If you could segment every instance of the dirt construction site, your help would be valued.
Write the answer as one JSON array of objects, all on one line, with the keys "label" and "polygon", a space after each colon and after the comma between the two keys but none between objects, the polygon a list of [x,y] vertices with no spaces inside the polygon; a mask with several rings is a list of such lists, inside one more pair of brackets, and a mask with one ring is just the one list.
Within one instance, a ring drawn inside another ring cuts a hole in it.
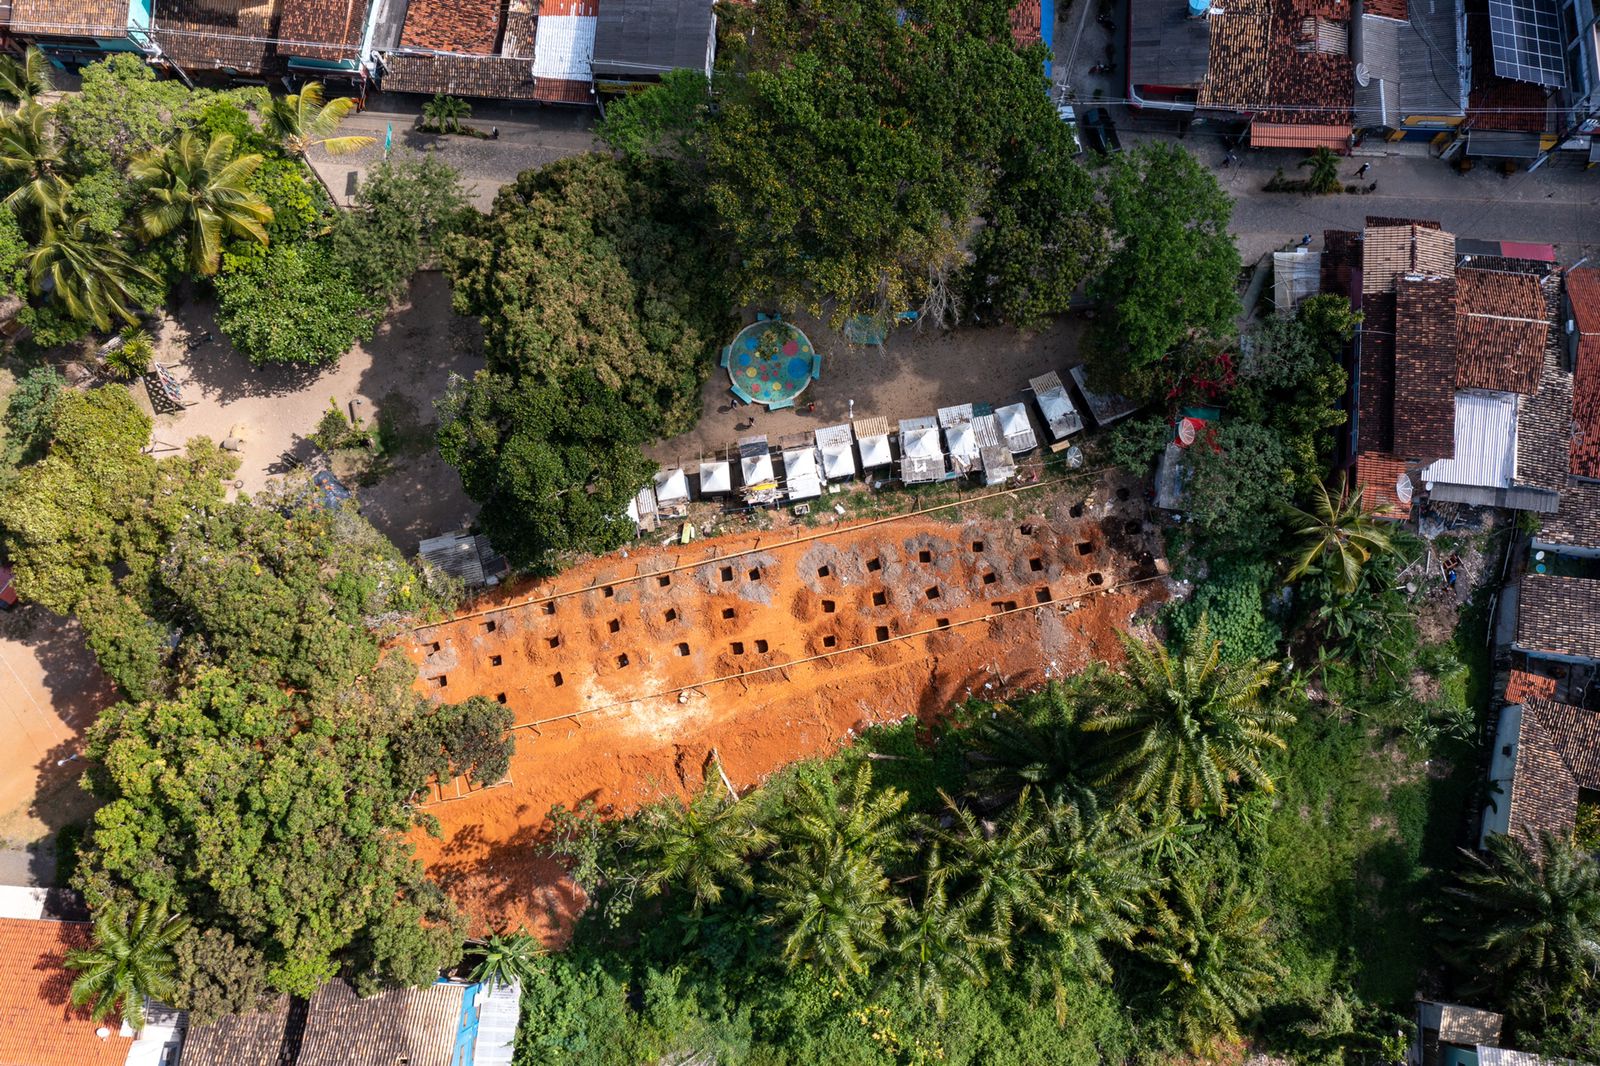
[{"label": "dirt construction site", "polygon": [[1159,534],[1136,490],[1108,480],[1046,483],[1039,492],[1006,492],[995,503],[810,529],[770,530],[603,557],[544,583],[504,590],[450,621],[417,630],[401,646],[419,665],[419,685],[432,697],[456,702],[480,694],[514,710],[516,751],[508,781],[471,792],[456,781],[436,790],[427,810],[440,821],[442,838],[417,836],[419,855],[434,876],[478,923],[527,927],[559,940],[583,904],[581,892],[552,860],[537,855],[551,807],[592,801],[603,814],[624,814],[663,796],[685,796],[699,787],[711,750],[740,791],[797,759],[831,753],[865,727],[916,715],[928,721],[969,696],[993,698],[1121,655],[1117,634],[1169,593]]}]

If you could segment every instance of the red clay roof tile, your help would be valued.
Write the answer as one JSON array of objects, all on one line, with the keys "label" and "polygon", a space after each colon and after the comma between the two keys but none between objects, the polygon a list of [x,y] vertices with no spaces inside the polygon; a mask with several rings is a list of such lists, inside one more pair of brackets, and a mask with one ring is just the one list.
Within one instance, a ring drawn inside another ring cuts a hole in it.
[{"label": "red clay roof tile", "polygon": [[1453,277],[1424,279],[1401,277],[1396,286],[1394,454],[1431,460],[1454,457],[1456,353],[1456,281]]},{"label": "red clay roof tile", "polygon": [[0,918],[0,1063],[33,1066],[123,1066],[132,1040],[118,1036],[118,1023],[113,1019],[103,1024],[111,1033],[103,1041],[95,1032],[102,1025],[91,1020],[87,1012],[71,1008],[68,998],[72,976],[62,967],[67,950],[89,945],[92,928],[86,923]]},{"label": "red clay roof tile", "polygon": [[1543,366],[1549,319],[1538,278],[1530,274],[1467,269],[1457,271],[1458,296],[1457,321],[1457,387],[1532,394],[1538,389]]},{"label": "red clay roof tile", "polygon": [[415,48],[457,53],[487,55],[494,54],[499,37],[501,3],[497,0],[413,0],[407,9],[400,42],[401,48]]}]

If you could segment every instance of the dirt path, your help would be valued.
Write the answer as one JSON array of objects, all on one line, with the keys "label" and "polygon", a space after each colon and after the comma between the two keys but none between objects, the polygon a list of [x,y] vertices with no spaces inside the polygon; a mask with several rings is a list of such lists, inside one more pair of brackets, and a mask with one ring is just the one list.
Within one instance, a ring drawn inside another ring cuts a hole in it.
[{"label": "dirt path", "polygon": [[1088,508],[1076,507],[1086,492],[1020,497],[1031,517],[988,517],[969,510],[809,531],[793,529],[741,535],[597,560],[545,584],[517,589],[475,613],[420,631],[404,647],[419,665],[422,690],[453,701],[477,694],[503,701],[515,711],[517,746],[510,783],[432,805],[444,838],[418,838],[419,852],[432,873],[479,921],[528,924],[548,936],[565,932],[582,897],[553,864],[534,855],[550,806],[592,800],[605,812],[626,812],[663,795],[682,795],[699,786],[706,757],[715,746],[732,781],[746,788],[794,760],[833,751],[867,725],[941,713],[969,695],[991,697],[1121,655],[1117,637],[1140,608],[1166,598],[1156,556],[1161,541],[1135,493],[1123,500],[1104,482]]}]

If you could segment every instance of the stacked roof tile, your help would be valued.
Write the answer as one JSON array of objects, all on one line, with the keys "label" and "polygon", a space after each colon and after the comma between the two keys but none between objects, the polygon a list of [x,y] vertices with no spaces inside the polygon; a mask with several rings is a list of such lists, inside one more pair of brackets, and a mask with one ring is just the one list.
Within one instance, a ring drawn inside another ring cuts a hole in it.
[{"label": "stacked roof tile", "polygon": [[1580,268],[1566,274],[1567,292],[1578,337],[1573,383],[1573,434],[1570,446],[1570,467],[1573,475],[1590,479],[1600,479],[1600,269]]},{"label": "stacked roof tile", "polygon": [[1544,574],[1525,574],[1522,581],[1515,643],[1518,648],[1527,652],[1563,657],[1600,660],[1600,626],[1595,623],[1600,617],[1600,581]]},{"label": "stacked roof tile", "polygon": [[1528,274],[1462,268],[1457,274],[1457,387],[1532,394],[1539,388],[1550,321],[1538,277]]},{"label": "stacked roof tile", "polygon": [[67,950],[89,946],[92,928],[86,923],[0,918],[0,1063],[34,1066],[123,1066],[133,1041],[118,1035],[116,1021],[108,1022],[109,1035],[102,1040],[95,1031],[102,1025],[69,1004],[70,974],[63,966]]},{"label": "stacked roof tile", "polygon": [[493,55],[500,36],[500,0],[411,0],[407,8],[400,40],[401,47],[432,51],[471,55]]},{"label": "stacked roof tile", "polygon": [[1564,837],[1573,829],[1580,789],[1600,788],[1600,714],[1535,696],[1523,702],[1507,829],[1511,835],[1530,838],[1545,830]]},{"label": "stacked roof tile", "polygon": [[1506,702],[1512,704],[1522,704],[1532,699],[1553,699],[1557,689],[1557,679],[1550,677],[1518,670],[1510,670],[1505,695]]},{"label": "stacked roof tile", "polygon": [[[1369,511],[1380,511],[1383,517],[1397,519],[1410,518],[1412,507],[1409,484],[1410,476],[1406,461],[1373,453],[1365,453],[1358,456],[1356,478],[1360,488],[1363,508]],[[1399,489],[1403,478],[1409,483],[1406,497],[1402,499]]]},{"label": "stacked roof tile", "polygon": [[369,0],[284,0],[279,30],[282,37],[277,50],[282,54],[333,61],[358,58],[369,8]]},{"label": "stacked roof tile", "polygon": [[1401,277],[1396,286],[1394,447],[1395,454],[1432,459],[1449,459],[1455,454],[1455,410],[1456,348],[1455,327],[1456,281],[1454,277]]},{"label": "stacked roof tile", "polygon": [[[1572,479],[1560,493],[1559,507],[1556,513],[1543,516],[1540,529],[1536,536],[1537,542],[1559,548],[1600,549],[1600,483]],[[1591,623],[1600,628],[1600,617]]]},{"label": "stacked roof tile", "polygon": [[1358,450],[1391,453],[1394,447],[1396,320],[1396,298],[1392,291],[1363,296],[1361,303],[1363,314],[1361,359],[1359,371]]},{"label": "stacked roof tile", "polygon": [[404,1063],[408,1066],[451,1066],[463,1003],[464,985],[436,984],[420,989],[392,989],[364,999],[357,997],[349,985],[336,979],[320,988],[310,1002],[297,1066],[350,1066],[355,1063]]},{"label": "stacked roof tile", "polygon": [[14,34],[75,35],[116,38],[125,36],[129,27],[129,4],[124,0],[13,0],[11,7],[10,32]]},{"label": "stacked roof tile", "polygon": [[1340,127],[1347,136],[1353,97],[1353,66],[1348,54],[1348,7],[1328,0],[1240,0],[1222,6],[1210,16],[1211,37],[1207,73],[1197,97],[1201,106],[1262,112],[1269,126],[1294,125]]},{"label": "stacked roof tile", "polygon": [[215,69],[247,74],[258,74],[268,70],[277,53],[273,42],[279,37],[283,0],[153,0],[152,21],[153,37],[170,59],[184,69]]},{"label": "stacked roof tile", "polygon": [[1399,20],[1404,20],[1408,19],[1407,0],[1367,0],[1363,12],[1368,15],[1384,17]]},{"label": "stacked roof tile", "polygon": [[1453,235],[1440,230],[1437,223],[1426,225],[1404,220],[1369,219],[1363,242],[1362,261],[1363,293],[1393,292],[1397,278],[1406,275],[1453,276],[1455,272],[1455,240]]},{"label": "stacked roof tile", "polygon": [[211,1023],[191,1026],[184,1040],[183,1062],[224,1066],[294,1066],[303,1037],[305,1012],[292,1007],[288,996],[280,996],[271,1008],[263,1012],[225,1015]]}]

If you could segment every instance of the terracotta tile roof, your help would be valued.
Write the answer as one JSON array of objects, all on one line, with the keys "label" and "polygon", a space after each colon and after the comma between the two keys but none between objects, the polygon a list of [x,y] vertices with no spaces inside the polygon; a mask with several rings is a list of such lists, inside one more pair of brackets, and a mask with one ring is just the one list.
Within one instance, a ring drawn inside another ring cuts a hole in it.
[{"label": "terracotta tile roof", "polygon": [[1014,39],[1020,47],[1042,43],[1042,0],[1022,0],[1011,9],[1010,16],[1011,31]]},{"label": "terracotta tile roof", "polygon": [[121,37],[126,35],[129,23],[129,6],[126,0],[14,0],[11,6],[11,33],[47,36],[88,36]]},{"label": "terracotta tile roof", "polygon": [[401,47],[467,54],[494,55],[500,34],[500,0],[413,0],[407,9],[400,41]]},{"label": "terracotta tile roof", "polygon": [[1344,230],[1325,230],[1323,234],[1324,251],[1321,260],[1321,292],[1326,293],[1336,293],[1352,298],[1357,294],[1353,284],[1354,275],[1359,271],[1361,263],[1361,250],[1357,239],[1360,235],[1356,231]]},{"label": "terracotta tile roof", "polygon": [[1393,227],[1401,227],[1416,226],[1424,229],[1443,230],[1440,221],[1426,219],[1383,216],[1366,216],[1363,224],[1366,229]]},{"label": "terracotta tile roof", "polygon": [[1582,267],[1567,272],[1565,281],[1568,299],[1571,305],[1576,327],[1581,334],[1600,334],[1600,268]]},{"label": "terracotta tile roof", "polygon": [[1570,448],[1570,470],[1577,476],[1600,480],[1600,269],[1581,268],[1567,273],[1566,291],[1574,322],[1579,334],[1573,380],[1573,435]]},{"label": "terracotta tile roof", "polygon": [[385,90],[428,94],[441,93],[457,96],[533,100],[536,91],[531,62],[526,58],[510,58],[495,56],[408,55],[396,53],[385,57],[385,72],[382,83]]},{"label": "terracotta tile roof", "polygon": [[228,68],[244,74],[258,74],[273,71],[279,66],[273,41],[278,37],[283,0],[153,0],[153,36],[172,60],[186,69],[210,70]]},{"label": "terracotta tile roof", "polygon": [[1463,268],[1457,272],[1458,297],[1457,318],[1457,387],[1532,394],[1539,386],[1550,322],[1539,280],[1534,275]]},{"label": "terracotta tile roof", "polygon": [[1560,493],[1568,482],[1569,445],[1572,431],[1572,376],[1564,367],[1564,336],[1561,309],[1561,278],[1551,273],[1538,279],[1546,317],[1546,327],[1539,383],[1536,392],[1519,406],[1516,448],[1516,483]]},{"label": "terracotta tile roof", "polygon": [[1407,0],[1367,0],[1364,9],[1364,14],[1385,17],[1400,20],[1408,19]]},{"label": "terracotta tile roof", "polygon": [[209,1025],[192,1025],[184,1041],[182,1062],[186,1065],[217,1064],[221,1066],[293,1066],[301,1043],[305,1020],[304,1004],[292,1006],[289,996],[280,996],[272,1010],[257,1013],[228,1015]]},{"label": "terracotta tile roof", "polygon": [[1389,225],[1372,225],[1370,219],[1363,239],[1363,292],[1370,293],[1393,291],[1396,278],[1408,274],[1449,277],[1455,274],[1455,237],[1436,228],[1415,224]]},{"label": "terracotta tile roof", "polygon": [[1269,60],[1273,0],[1243,0],[1224,5],[1224,10],[1209,17],[1210,41],[1207,73],[1201,84],[1197,99],[1200,106],[1231,107],[1244,111],[1270,103]]},{"label": "terracotta tile roof", "polygon": [[1407,462],[1391,456],[1368,452],[1359,454],[1357,460],[1356,479],[1362,490],[1362,503],[1364,508],[1375,511],[1382,509],[1380,517],[1402,520],[1410,517],[1412,508],[1410,500],[1402,502],[1398,494],[1399,478],[1410,477]]},{"label": "terracotta tile roof", "polygon": [[1450,277],[1422,279],[1400,278],[1396,288],[1394,454],[1431,460],[1454,457],[1456,351],[1455,325],[1456,281]]},{"label": "terracotta tile roof", "polygon": [[1531,699],[1552,699],[1558,686],[1555,678],[1513,669],[1510,673],[1504,698],[1508,703],[1521,704]]},{"label": "terracotta tile roof", "polygon": [[1600,580],[1529,573],[1523,576],[1518,611],[1515,645],[1524,651],[1600,660],[1600,626],[1595,623],[1600,617]]},{"label": "terracotta tile roof", "polygon": [[1347,52],[1348,7],[1333,0],[1237,0],[1210,16],[1211,37],[1207,71],[1197,99],[1202,106],[1261,112],[1275,124],[1337,125],[1348,123],[1354,95],[1353,68]]},{"label": "terracotta tile roof", "polygon": [[358,58],[370,0],[284,0],[279,32],[282,39],[277,49],[281,54],[330,60]]},{"label": "terracotta tile roof", "polygon": [[[1600,483],[1588,482],[1573,479],[1560,494],[1557,513],[1542,516],[1541,530],[1535,536],[1539,542],[1563,547],[1600,549]],[[1595,624],[1600,626],[1600,619],[1596,619]]]},{"label": "terracotta tile roof", "polygon": [[1318,147],[1326,147],[1334,151],[1342,151],[1349,148],[1350,124],[1302,124],[1275,122],[1264,122],[1258,119],[1250,124],[1250,142],[1252,147],[1276,147],[1314,149]]},{"label": "terracotta tile roof", "polygon": [[1361,451],[1391,453],[1394,443],[1396,297],[1391,291],[1367,295],[1362,298],[1363,322],[1361,328],[1357,445]]},{"label": "terracotta tile roof", "polygon": [[534,98],[540,101],[570,103],[590,103],[594,98],[593,86],[590,82],[541,77],[536,77],[534,88]]},{"label": "terracotta tile roof", "polygon": [[337,979],[323,986],[310,1001],[300,1054],[296,1066],[390,1066],[403,1060],[409,1066],[450,1066],[463,1004],[464,985],[435,984],[421,989],[392,989],[364,999],[357,997],[348,984]]},{"label": "terracotta tile roof", "polygon": [[0,919],[0,1062],[9,1066],[123,1066],[133,1040],[117,1036],[117,1021],[107,1022],[112,1034],[103,1041],[95,1034],[99,1024],[92,1021],[86,1012],[71,1008],[68,1001],[71,978],[63,966],[66,950],[89,946],[92,930],[88,924],[26,919]]},{"label": "terracotta tile roof", "polygon": [[1533,836],[1544,829],[1565,836],[1573,827],[1580,789],[1600,787],[1600,714],[1536,697],[1524,701],[1511,791],[1508,829],[1511,834]]}]

